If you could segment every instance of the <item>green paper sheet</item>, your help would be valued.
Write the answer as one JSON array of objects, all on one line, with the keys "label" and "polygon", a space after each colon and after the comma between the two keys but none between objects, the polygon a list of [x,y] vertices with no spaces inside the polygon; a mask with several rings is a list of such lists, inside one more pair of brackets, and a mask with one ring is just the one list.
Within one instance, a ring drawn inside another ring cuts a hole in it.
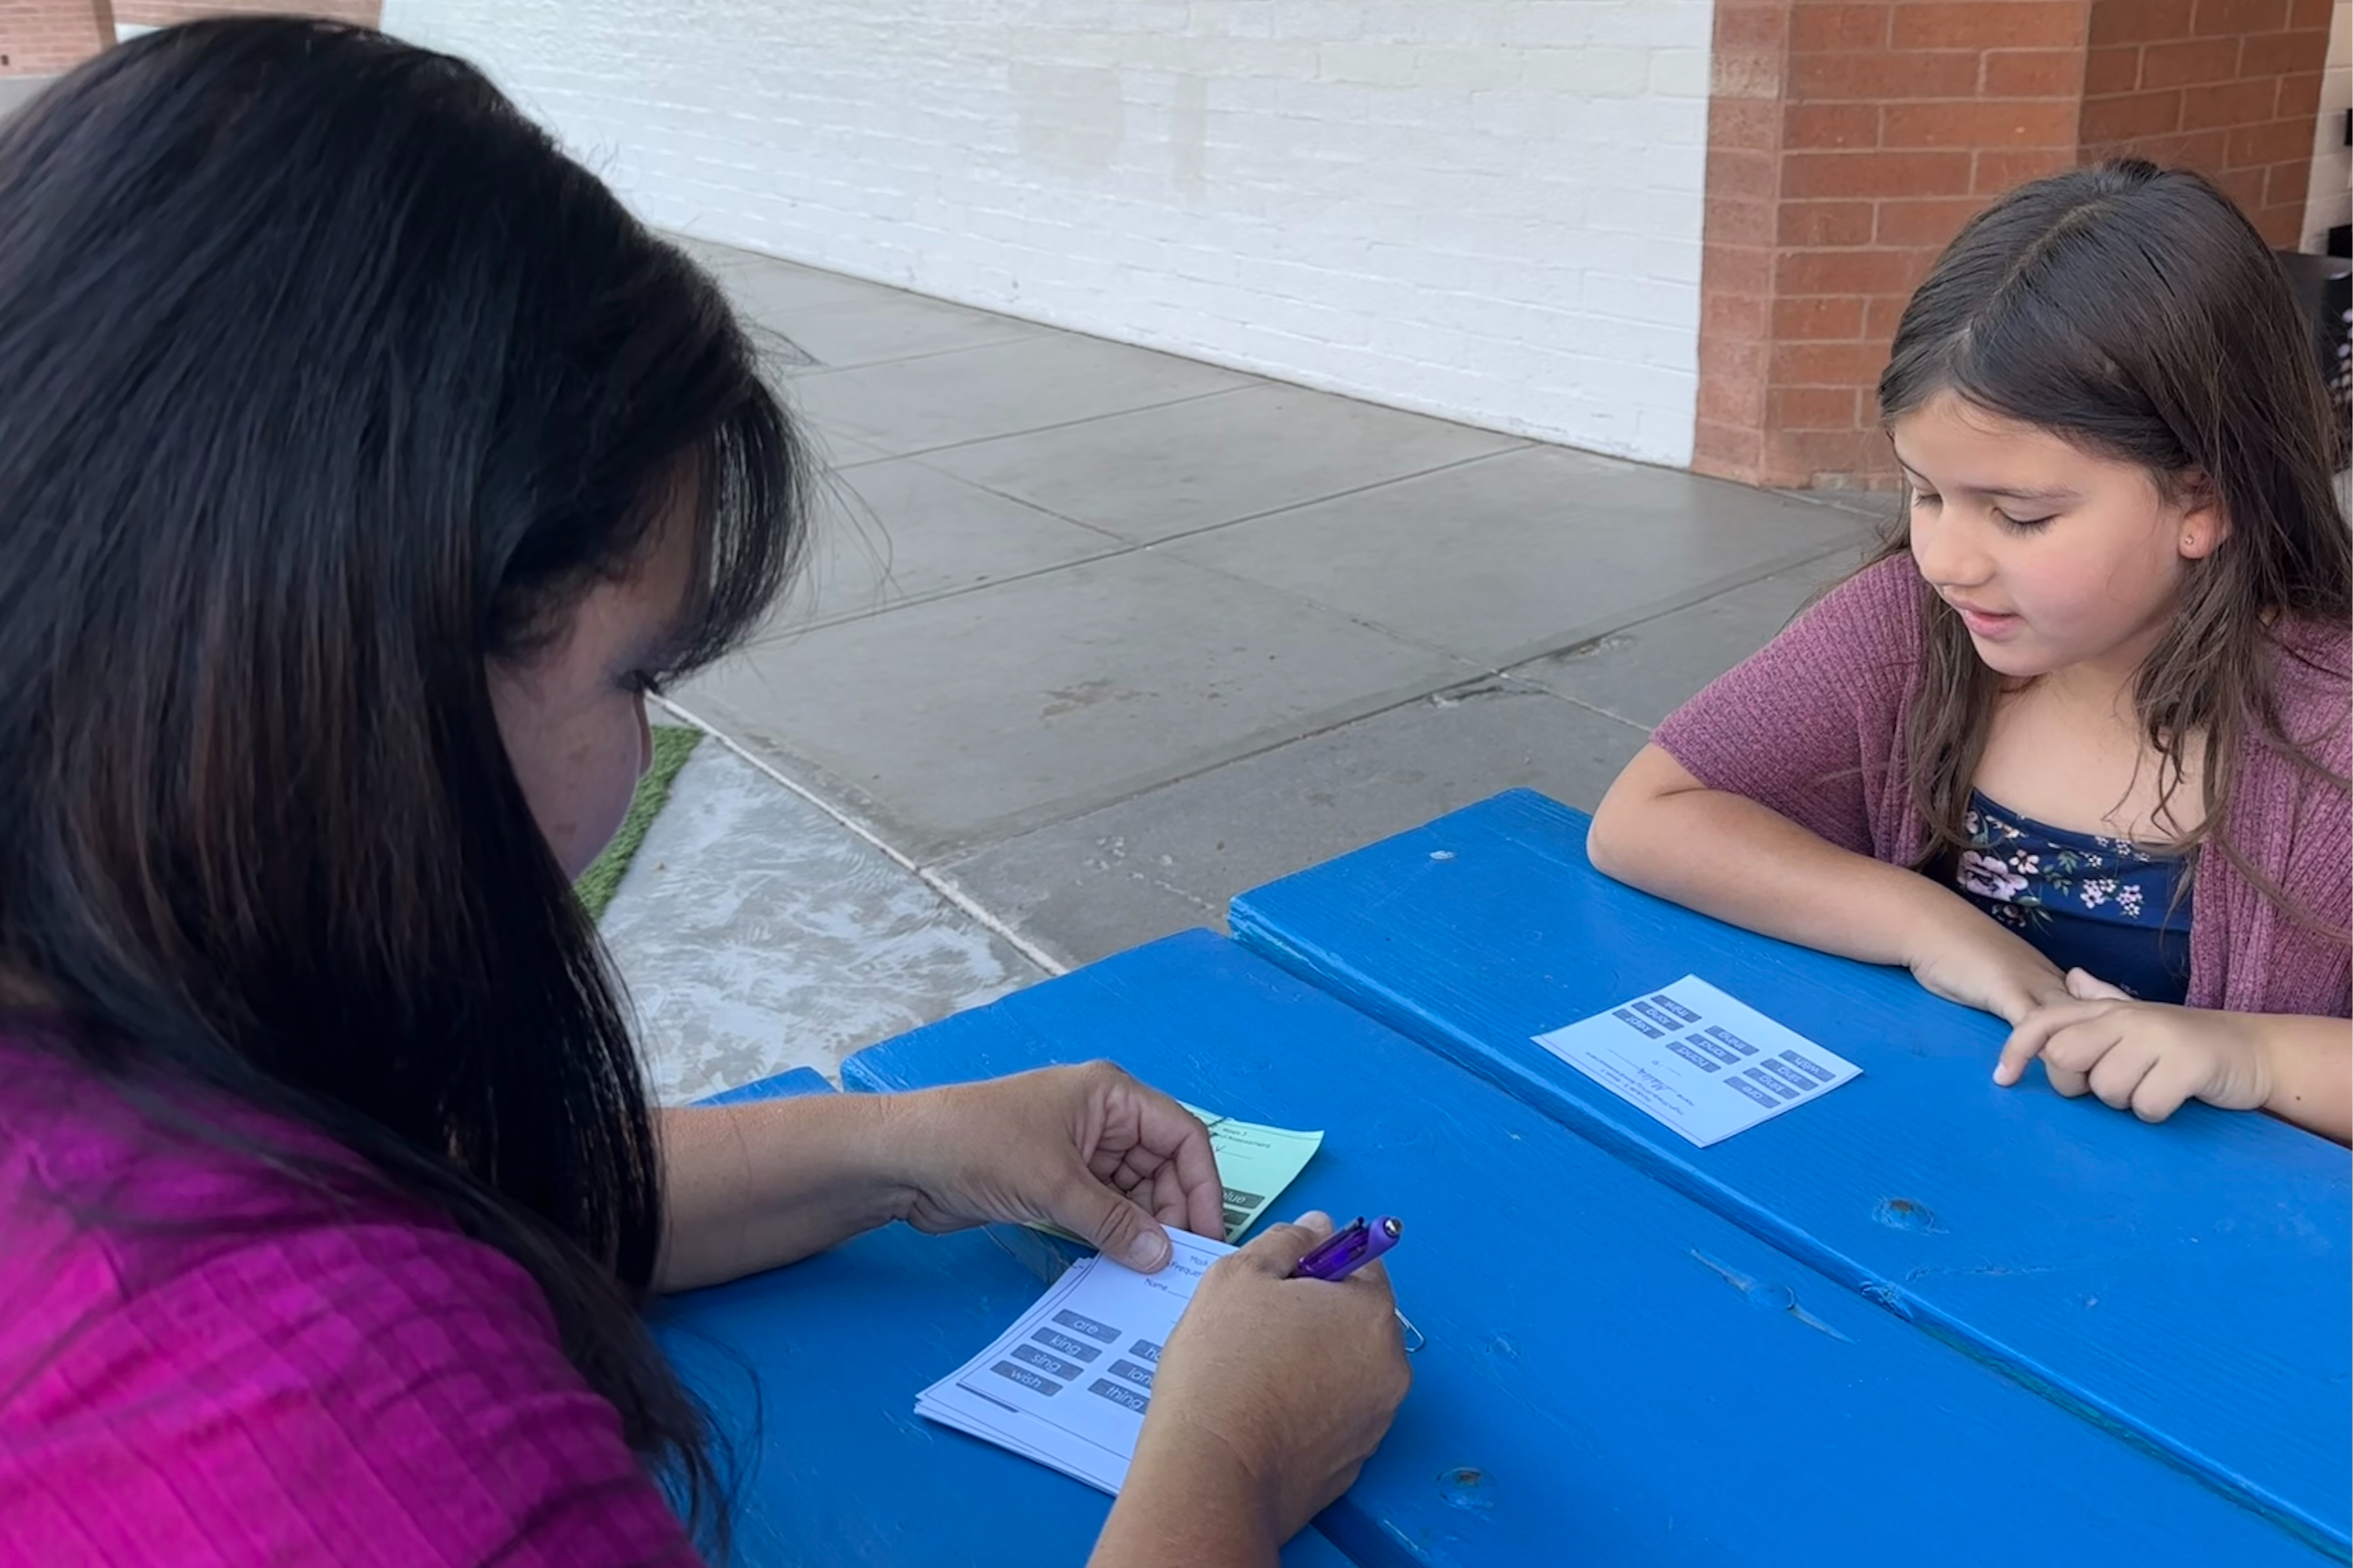
[{"label": "green paper sheet", "polygon": [[1237,1245],[1303,1170],[1321,1145],[1323,1131],[1303,1131],[1240,1121],[1188,1104],[1186,1108],[1208,1126],[1224,1186],[1225,1241]]},{"label": "green paper sheet", "polygon": [[[1319,1148],[1324,1135],[1321,1131],[1303,1131],[1244,1122],[1187,1103],[1185,1108],[1203,1122],[1209,1132],[1224,1187],[1225,1242],[1237,1244],[1297,1176]],[[1084,1246],[1092,1244],[1057,1226],[1039,1225],[1029,1227]]]}]

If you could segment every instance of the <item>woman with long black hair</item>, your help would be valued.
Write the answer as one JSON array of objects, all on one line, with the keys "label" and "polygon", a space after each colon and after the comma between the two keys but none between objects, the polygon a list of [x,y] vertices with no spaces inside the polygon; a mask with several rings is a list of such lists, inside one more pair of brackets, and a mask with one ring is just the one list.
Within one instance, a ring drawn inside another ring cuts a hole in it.
[{"label": "woman with long black hair", "polygon": [[[615,829],[647,758],[646,693],[732,647],[763,617],[801,552],[809,461],[716,289],[463,64],[356,28],[273,18],[196,23],[108,51],[0,127],[0,1561],[61,1564],[685,1563],[695,1551],[652,1476],[675,1475],[704,1526],[724,1525],[701,1420],[637,1315],[641,1295],[773,1267],[893,1219],[936,1231],[998,1219],[1057,1221],[1145,1268],[1167,1257],[1165,1224],[1216,1232],[1220,1196],[1205,1133],[1175,1102],[1103,1066],[928,1092],[661,1113],[649,1106],[619,994],[569,882]],[[1345,1486],[1386,1426],[1406,1376],[1385,1283],[1371,1270],[1342,1288],[1285,1280],[1316,1223],[1267,1236],[1211,1276],[1167,1356],[1136,1465],[1098,1553],[1101,1563],[1257,1563]]]}]

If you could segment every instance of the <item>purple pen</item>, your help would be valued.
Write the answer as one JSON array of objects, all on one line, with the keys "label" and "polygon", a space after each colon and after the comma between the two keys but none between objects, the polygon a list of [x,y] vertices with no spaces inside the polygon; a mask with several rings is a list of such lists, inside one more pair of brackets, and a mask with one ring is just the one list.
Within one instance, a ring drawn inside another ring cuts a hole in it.
[{"label": "purple pen", "polygon": [[1402,1236],[1402,1224],[1395,1218],[1384,1215],[1368,1224],[1360,1217],[1303,1256],[1292,1277],[1337,1282],[1391,1249]]}]

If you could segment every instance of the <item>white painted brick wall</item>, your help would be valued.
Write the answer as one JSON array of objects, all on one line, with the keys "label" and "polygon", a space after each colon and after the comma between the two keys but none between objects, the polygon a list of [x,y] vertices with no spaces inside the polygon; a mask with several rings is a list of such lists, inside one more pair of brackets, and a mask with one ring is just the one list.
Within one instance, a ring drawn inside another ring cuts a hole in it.
[{"label": "white painted brick wall", "polygon": [[386,0],[389,30],[477,59],[655,223],[954,300],[1489,426],[1664,463],[1688,463],[1694,426],[1711,0]]}]

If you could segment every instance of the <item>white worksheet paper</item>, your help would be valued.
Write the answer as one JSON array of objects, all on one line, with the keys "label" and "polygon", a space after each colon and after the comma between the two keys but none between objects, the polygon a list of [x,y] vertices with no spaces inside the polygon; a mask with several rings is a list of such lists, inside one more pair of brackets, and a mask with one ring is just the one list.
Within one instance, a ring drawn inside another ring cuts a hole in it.
[{"label": "white worksheet paper", "polygon": [[1151,1394],[1161,1351],[1208,1267],[1234,1249],[1226,1244],[1171,1229],[1172,1261],[1156,1275],[1144,1276],[1099,1255],[1073,1264],[1006,1333],[966,1364],[918,1395],[917,1414],[990,1441],[1115,1496],[1124,1482]]},{"label": "white worksheet paper", "polygon": [[1817,1098],[1862,1073],[1859,1068],[1693,975],[1607,1012],[1534,1038],[1536,1044],[1698,1145],[1705,1147]]}]

